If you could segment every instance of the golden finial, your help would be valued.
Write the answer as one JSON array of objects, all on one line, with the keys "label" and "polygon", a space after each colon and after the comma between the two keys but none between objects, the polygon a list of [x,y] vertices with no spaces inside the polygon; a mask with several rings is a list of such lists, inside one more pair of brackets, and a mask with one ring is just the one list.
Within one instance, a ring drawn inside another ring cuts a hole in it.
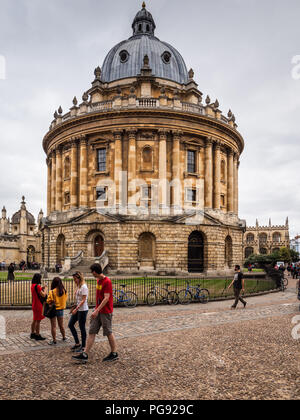
[{"label": "golden finial", "polygon": [[146,8],[146,5],[145,0],[142,5],[143,8]]}]

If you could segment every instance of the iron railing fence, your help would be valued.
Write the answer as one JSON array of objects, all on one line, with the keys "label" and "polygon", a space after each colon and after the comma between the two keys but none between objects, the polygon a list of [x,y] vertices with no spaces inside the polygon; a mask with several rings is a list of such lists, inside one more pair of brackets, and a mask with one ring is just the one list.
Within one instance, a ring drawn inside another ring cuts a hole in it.
[{"label": "iron railing fence", "polygon": [[[156,285],[160,288],[166,288],[170,291],[174,290],[178,292],[183,289],[186,289],[188,281],[190,287],[198,287],[208,289],[210,294],[210,300],[219,300],[233,297],[233,289],[227,290],[233,278],[209,278],[191,277],[187,278],[147,277],[137,277],[127,278],[120,277],[112,279],[113,290],[119,290],[130,291],[136,293],[138,297],[138,305],[146,304],[147,295]],[[31,289],[31,281],[19,279],[13,282],[8,282],[4,280],[0,280],[0,307],[14,307],[23,306],[21,307],[31,306],[32,302]],[[245,279],[245,294],[249,295],[261,292],[271,291],[276,289],[276,282],[271,279],[259,276],[249,279]],[[65,286],[68,294],[67,304],[69,308],[74,302],[75,288],[74,282],[72,278],[63,280]],[[96,279],[87,279],[86,281],[89,288],[89,305],[94,306],[96,302]],[[51,280],[44,280],[43,283],[50,291],[51,285]]]}]

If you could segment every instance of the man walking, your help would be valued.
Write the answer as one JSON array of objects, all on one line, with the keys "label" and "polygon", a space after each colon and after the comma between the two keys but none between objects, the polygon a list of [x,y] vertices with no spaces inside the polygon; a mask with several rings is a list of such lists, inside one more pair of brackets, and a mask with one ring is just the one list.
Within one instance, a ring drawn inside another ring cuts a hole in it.
[{"label": "man walking", "polygon": [[244,294],[245,288],[244,281],[244,277],[239,265],[235,265],[235,273],[234,278],[232,282],[229,286],[228,289],[229,289],[233,286],[234,290],[235,302],[233,306],[232,305],[232,309],[236,309],[237,305],[240,300],[243,304],[245,309],[247,303],[240,295],[242,291]]},{"label": "man walking", "polygon": [[97,280],[96,301],[96,308],[91,316],[90,329],[86,347],[82,353],[77,356],[73,356],[73,359],[86,363],[88,361],[89,353],[94,344],[96,336],[102,327],[104,336],[107,336],[111,349],[111,353],[103,359],[103,362],[108,362],[118,360],[118,354],[116,351],[116,341],[112,329],[113,303],[113,293],[111,280],[103,274],[100,264],[93,264],[90,268],[93,275]]}]

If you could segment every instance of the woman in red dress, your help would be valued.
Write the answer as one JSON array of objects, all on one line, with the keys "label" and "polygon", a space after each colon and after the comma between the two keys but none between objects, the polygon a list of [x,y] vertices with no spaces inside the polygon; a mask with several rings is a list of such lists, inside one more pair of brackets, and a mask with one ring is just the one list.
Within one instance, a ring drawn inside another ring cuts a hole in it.
[{"label": "woman in red dress", "polygon": [[41,275],[37,273],[33,276],[31,288],[32,298],[33,321],[31,328],[31,334],[30,338],[39,341],[46,340],[40,334],[40,325],[41,321],[45,318],[43,315],[43,298],[47,297],[47,286],[41,287]]}]

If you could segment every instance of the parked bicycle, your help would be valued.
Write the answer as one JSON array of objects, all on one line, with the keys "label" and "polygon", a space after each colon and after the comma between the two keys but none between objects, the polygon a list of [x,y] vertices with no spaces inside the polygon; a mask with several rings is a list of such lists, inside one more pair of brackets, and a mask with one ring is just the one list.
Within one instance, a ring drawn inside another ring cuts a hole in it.
[{"label": "parked bicycle", "polygon": [[159,286],[155,285],[153,287],[151,291],[147,294],[146,301],[149,306],[153,306],[158,303],[171,304],[178,304],[179,299],[176,291],[169,291],[169,286],[170,288],[171,284],[165,284],[166,288],[163,288]]},{"label": "parked bicycle", "polygon": [[130,291],[125,291],[126,285],[120,285],[119,287],[123,288],[121,289],[114,289],[113,292],[113,297],[114,305],[121,304],[122,304],[127,307],[132,308],[136,307],[136,306],[138,302],[138,297],[134,292]]},{"label": "parked bicycle", "polygon": [[282,292],[283,290],[283,293],[286,289],[288,285],[288,278],[282,274],[280,281],[280,288]]},{"label": "parked bicycle", "polygon": [[179,302],[181,304],[190,304],[194,299],[194,301],[198,301],[201,303],[208,303],[208,302],[210,298],[210,294],[208,290],[200,287],[202,286],[200,285],[194,286],[190,286],[190,284],[188,280],[187,282],[187,287],[178,292]]}]

